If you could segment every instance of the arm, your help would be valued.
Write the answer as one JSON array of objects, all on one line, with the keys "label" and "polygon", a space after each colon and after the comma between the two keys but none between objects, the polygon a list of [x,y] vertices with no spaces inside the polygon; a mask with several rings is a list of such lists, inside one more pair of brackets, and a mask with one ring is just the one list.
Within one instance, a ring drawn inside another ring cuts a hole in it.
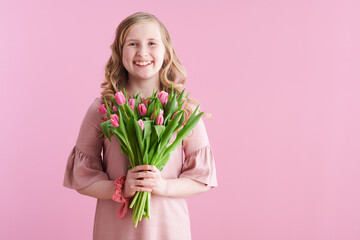
[{"label": "arm", "polygon": [[188,197],[200,193],[207,191],[210,187],[203,183],[187,178],[166,179],[162,178],[161,173],[155,166],[151,165],[141,165],[133,168],[129,170],[125,184],[124,197],[130,197],[134,195],[138,191],[146,191],[160,196],[173,197]]},{"label": "arm", "polygon": [[113,181],[109,180],[100,180],[96,182],[95,182],[90,185],[86,187],[81,189],[77,189],[76,191],[83,195],[85,195],[99,199],[112,199],[113,191],[114,193],[115,187]]},{"label": "arm", "polygon": [[192,196],[199,193],[205,192],[211,188],[211,187],[197,181],[187,178],[179,178],[175,179],[167,179],[166,182],[166,187],[164,193],[162,194],[163,196],[172,197],[187,197]]},{"label": "arm", "polygon": [[[125,184],[123,196],[127,198],[132,197],[138,191],[142,191],[151,192],[157,195],[169,197],[187,197],[210,190],[210,186],[206,186],[205,184],[199,182],[188,178],[167,179],[161,178],[161,172],[156,167],[149,165],[140,165],[128,171],[127,178]],[[111,199],[115,188],[113,181],[109,180],[99,180],[84,188],[76,190],[81,194],[100,199]]]}]

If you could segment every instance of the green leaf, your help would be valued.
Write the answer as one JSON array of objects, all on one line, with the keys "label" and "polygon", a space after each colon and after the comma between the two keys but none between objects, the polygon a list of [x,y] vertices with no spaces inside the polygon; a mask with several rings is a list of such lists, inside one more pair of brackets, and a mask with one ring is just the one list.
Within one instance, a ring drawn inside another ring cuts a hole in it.
[{"label": "green leaf", "polygon": [[149,158],[148,160],[149,155],[148,152],[150,145],[150,136],[149,136],[144,139],[145,141],[145,147],[143,157],[143,163],[147,165],[148,163],[149,165]]},{"label": "green leaf", "polygon": [[111,97],[110,96],[110,100],[113,102],[114,106],[118,107],[119,106],[115,100]]},{"label": "green leaf", "polygon": [[179,119],[181,116],[180,112],[179,114],[178,112],[174,117],[173,119],[169,120],[169,122],[162,136],[161,140],[161,144],[167,144],[171,138],[172,134],[174,133],[174,129],[177,127]]},{"label": "green leaf", "polygon": [[156,109],[159,111],[161,108],[163,110],[164,109],[162,104],[159,98],[156,97],[155,99]]},{"label": "green leaf", "polygon": [[124,104],[118,107],[119,114],[119,118],[121,115],[121,117],[125,123],[125,125],[127,124],[130,118],[130,115],[126,112],[125,105],[126,105],[128,104]]},{"label": "green leaf", "polygon": [[108,114],[107,115],[110,120],[110,116],[112,112],[108,105],[106,100],[104,96],[103,98],[106,106],[106,108],[108,112]]},{"label": "green leaf", "polygon": [[184,88],[178,98],[178,104],[180,105],[183,98],[184,96],[185,90]]},{"label": "green leaf", "polygon": [[162,152],[169,142],[174,132],[174,129],[177,127],[179,118],[180,118],[181,114],[177,113],[171,121],[170,119],[168,126],[166,126],[165,130],[161,137],[159,146],[156,153],[157,153],[155,157],[152,160],[152,164],[156,164],[158,158],[161,157],[162,153]]},{"label": "green leaf", "polygon": [[165,126],[163,125],[154,125],[155,130],[158,137],[158,139],[160,139],[162,135],[165,130]]},{"label": "green leaf", "polygon": [[[134,118],[130,119],[126,127],[127,132],[130,145],[132,148],[134,156],[134,165],[136,166],[140,164],[138,164],[139,158],[139,152],[138,147],[135,130],[135,127],[133,119]],[[136,124],[138,124],[137,122]]]},{"label": "green leaf", "polygon": [[169,99],[167,104],[165,105],[164,114],[164,125],[167,125],[167,122],[168,120],[177,109],[176,104],[176,98],[174,97],[170,97],[170,99]]},{"label": "green leaf", "polygon": [[201,118],[203,114],[203,112],[201,112],[193,118],[190,122],[188,121],[185,125],[177,134],[177,136],[173,143],[166,149],[163,156],[176,149],[177,145],[178,147],[182,141],[187,135],[196,125]]},{"label": "green leaf", "polygon": [[[132,110],[128,104],[125,104],[121,106],[125,107],[124,108],[124,110],[129,118],[133,117],[135,118],[135,114],[133,110]],[[135,119],[137,120],[139,119],[137,118]]]},{"label": "green leaf", "polygon": [[157,89],[154,93],[154,89],[153,91],[153,96],[151,97],[156,98],[157,97],[158,91]]},{"label": "green leaf", "polygon": [[126,104],[127,102],[128,104],[127,95],[125,88],[123,88],[123,92],[126,100]]},{"label": "green leaf", "polygon": [[118,126],[117,128],[113,128],[112,131],[113,134],[117,137],[121,144],[126,146],[127,147],[126,141],[127,143],[127,141],[123,134],[121,132]]},{"label": "green leaf", "polygon": [[113,129],[113,125],[112,125],[110,120],[106,121],[102,123],[101,124],[101,129],[102,129],[104,134],[109,140],[111,143],[111,136],[110,131],[112,127]]},{"label": "green leaf", "polygon": [[146,113],[145,117],[150,117],[151,115],[154,111],[154,109],[156,101],[152,100],[149,106],[148,105],[147,115]]},{"label": "green leaf", "polygon": [[171,157],[173,153],[173,151],[166,153],[166,156],[164,153],[162,160],[158,162],[155,166],[161,171],[163,170],[163,168],[167,163]]},{"label": "green leaf", "polygon": [[180,120],[179,119],[178,125],[175,129],[174,131],[178,130],[182,125],[185,119],[185,115],[183,110],[182,109],[182,114]]},{"label": "green leaf", "polygon": [[[132,147],[129,141],[129,139],[125,125],[123,121],[122,114],[120,114],[119,117],[119,131],[122,135],[124,139],[124,144],[125,144],[127,149],[128,155],[127,155],[130,161],[131,165],[134,165],[134,155]],[[121,111],[118,112],[121,113]]]},{"label": "green leaf", "polygon": [[[120,145],[120,150],[125,156],[129,156],[129,154],[126,148],[122,145]],[[130,163],[131,165],[133,164],[131,163]]]},{"label": "green leaf", "polygon": [[153,120],[147,120],[143,121],[144,123],[144,138],[146,138],[151,135],[151,132],[152,126],[154,122]]},{"label": "green leaf", "polygon": [[140,156],[139,157],[143,158],[144,148],[143,136],[144,132],[141,128],[138,122],[133,118],[132,119],[133,123],[134,122],[136,137],[137,137],[137,141],[140,152]]}]

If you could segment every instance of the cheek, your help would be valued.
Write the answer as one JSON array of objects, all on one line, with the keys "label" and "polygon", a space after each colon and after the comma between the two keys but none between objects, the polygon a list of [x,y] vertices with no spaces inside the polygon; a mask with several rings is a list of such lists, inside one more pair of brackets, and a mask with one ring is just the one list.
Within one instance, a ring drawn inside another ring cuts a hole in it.
[{"label": "cheek", "polygon": [[128,52],[127,54],[124,52],[122,59],[124,66],[128,66],[131,65],[132,61],[132,59],[130,55],[129,54]]},{"label": "cheek", "polygon": [[123,57],[122,57],[124,61],[128,61],[131,60],[132,53],[133,52],[129,51],[129,49],[124,49],[123,52]]},{"label": "cheek", "polygon": [[156,54],[157,59],[164,59],[165,54],[165,50],[159,50],[161,51],[157,51]]}]

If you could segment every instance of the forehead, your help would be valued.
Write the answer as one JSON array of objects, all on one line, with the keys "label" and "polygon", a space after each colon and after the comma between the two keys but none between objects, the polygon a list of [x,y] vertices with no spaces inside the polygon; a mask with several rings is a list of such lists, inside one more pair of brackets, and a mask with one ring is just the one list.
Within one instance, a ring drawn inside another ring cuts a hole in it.
[{"label": "forehead", "polygon": [[161,41],[161,33],[159,24],[157,22],[151,21],[152,22],[147,22],[137,23],[132,26],[127,35],[125,41],[132,40],[140,40],[153,39]]}]

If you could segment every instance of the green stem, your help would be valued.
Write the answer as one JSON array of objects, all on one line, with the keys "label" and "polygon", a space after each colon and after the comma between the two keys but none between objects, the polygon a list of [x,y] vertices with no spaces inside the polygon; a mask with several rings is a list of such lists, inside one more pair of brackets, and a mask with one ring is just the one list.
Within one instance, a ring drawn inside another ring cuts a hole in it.
[{"label": "green stem", "polygon": [[139,195],[139,191],[138,193],[137,191],[131,203],[129,208],[133,208],[134,205]]}]

